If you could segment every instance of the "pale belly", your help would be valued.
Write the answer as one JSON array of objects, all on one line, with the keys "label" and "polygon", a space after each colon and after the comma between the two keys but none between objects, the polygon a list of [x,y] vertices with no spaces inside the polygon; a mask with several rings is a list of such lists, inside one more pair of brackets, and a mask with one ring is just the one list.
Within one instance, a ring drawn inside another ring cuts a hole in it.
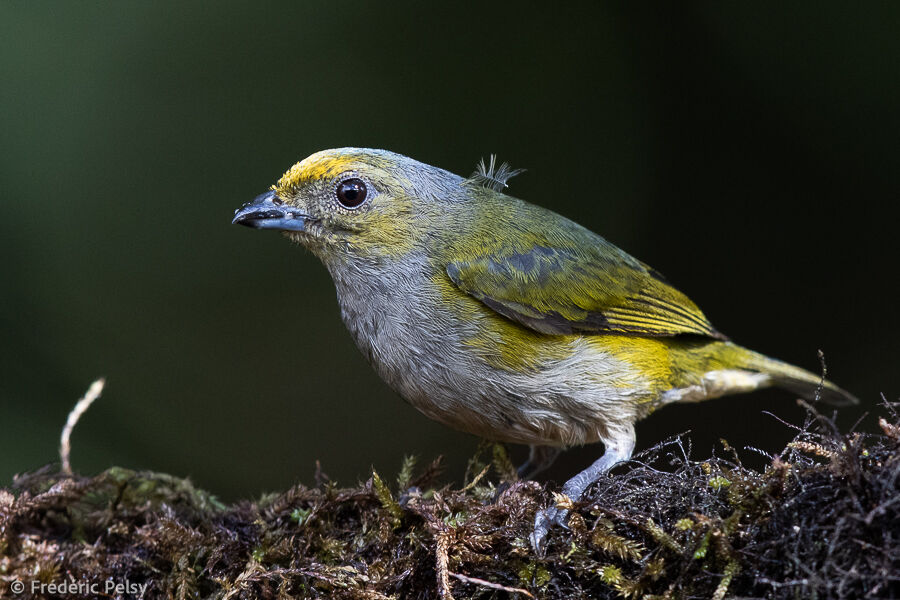
[{"label": "pale belly", "polygon": [[574,339],[569,357],[548,362],[537,369],[512,370],[499,368],[464,343],[464,335],[407,321],[384,320],[384,315],[371,315],[373,322],[344,312],[345,321],[359,348],[379,375],[408,402],[427,416],[453,428],[489,439],[515,443],[560,446],[569,446],[597,442],[607,437],[608,431],[634,421],[638,404],[649,392],[640,375],[628,365],[600,352],[582,340]]}]

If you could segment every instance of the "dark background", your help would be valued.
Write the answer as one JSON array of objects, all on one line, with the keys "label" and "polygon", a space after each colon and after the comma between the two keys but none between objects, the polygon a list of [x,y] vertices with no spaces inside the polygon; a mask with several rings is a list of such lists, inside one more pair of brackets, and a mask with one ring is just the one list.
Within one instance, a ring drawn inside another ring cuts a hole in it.
[{"label": "dark background", "polygon": [[[861,397],[863,406],[841,412],[850,425],[881,400],[898,398],[897,230],[900,57],[897,3],[773,5],[687,4],[660,9],[587,2],[564,9],[516,6],[442,7],[361,2],[203,3],[66,3],[6,2],[0,4],[0,426],[0,482],[57,459],[58,434],[73,403],[98,375],[108,376],[107,392],[82,420],[73,437],[73,466],[88,474],[116,464],[186,475],[228,500],[311,480],[315,460],[344,485],[366,477],[371,466],[392,477],[405,453],[449,456],[450,476],[458,479],[478,440],[430,421],[399,400],[365,364],[341,324],[331,282],[315,258],[279,237],[229,225],[233,210],[264,190],[294,162],[319,149],[348,145],[387,148],[465,175],[488,152],[529,171],[513,181],[511,193],[562,213],[597,231],[662,272],[701,306],[716,326],[742,344],[815,370],[821,347],[832,378]],[[666,409],[638,426],[638,449],[691,428],[696,453],[709,453],[718,438],[777,452],[793,433],[763,410],[797,423],[803,416],[789,393],[770,391]],[[600,455],[600,446],[573,451],[550,476],[561,480]],[[875,428],[871,413],[860,427]]]}]

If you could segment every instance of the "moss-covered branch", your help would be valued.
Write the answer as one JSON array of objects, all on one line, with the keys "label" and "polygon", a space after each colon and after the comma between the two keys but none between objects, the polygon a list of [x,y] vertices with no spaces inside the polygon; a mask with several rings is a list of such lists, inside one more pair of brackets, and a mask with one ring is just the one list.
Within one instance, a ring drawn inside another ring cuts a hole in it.
[{"label": "moss-covered branch", "polygon": [[[17,478],[12,489],[0,491],[0,597],[11,596],[16,581],[26,588],[20,596],[187,598],[501,598],[505,597],[568,598],[879,597],[900,596],[900,433],[897,416],[888,405],[881,435],[840,434],[830,421],[812,412],[796,438],[762,473],[743,466],[736,452],[725,444],[723,455],[693,461],[678,437],[642,454],[594,487],[589,502],[575,505],[568,531],[553,531],[546,556],[537,557],[526,542],[536,510],[552,497],[538,482],[517,481],[502,447],[486,446],[472,462],[466,484],[460,490],[440,485],[438,461],[419,469],[411,458],[402,465],[396,483],[374,474],[363,486],[342,489],[325,480],[312,487],[296,486],[284,492],[227,507],[182,479],[115,468],[94,477],[68,476],[46,470]],[[132,586],[107,593],[109,584]],[[70,585],[61,593],[51,585]]]}]

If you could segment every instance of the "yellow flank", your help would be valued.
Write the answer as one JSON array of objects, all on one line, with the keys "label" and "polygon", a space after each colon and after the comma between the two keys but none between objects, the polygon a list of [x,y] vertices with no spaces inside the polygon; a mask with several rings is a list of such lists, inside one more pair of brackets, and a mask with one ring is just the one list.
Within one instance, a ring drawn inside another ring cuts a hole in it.
[{"label": "yellow flank", "polygon": [[654,392],[643,400],[652,403],[660,398],[659,394],[671,390],[698,385],[707,373],[724,370],[753,368],[748,358],[752,353],[729,342],[699,338],[671,337],[646,338],[630,336],[599,335],[585,337],[591,345],[632,366],[646,378]]},{"label": "yellow flank", "polygon": [[[673,338],[648,338],[631,336],[609,335],[593,335],[584,337],[589,345],[598,351],[606,353],[623,363],[630,365],[636,370],[659,392],[669,387],[672,377],[672,369],[671,365]],[[630,385],[627,380],[623,380],[623,387]],[[655,396],[650,395],[646,400],[652,400]]]},{"label": "yellow flank", "polygon": [[487,313],[481,323],[481,327],[477,333],[465,341],[467,345],[477,351],[485,361],[493,367],[515,372],[536,371],[552,363],[570,357],[574,350],[573,343],[578,336],[569,335],[565,336],[544,334],[525,328],[494,313]]},{"label": "yellow flank", "polygon": [[477,324],[476,333],[462,341],[471,348],[490,366],[508,371],[536,371],[553,361],[562,360],[572,355],[574,342],[579,336],[546,335],[521,326],[487,308],[480,302],[459,290],[443,272],[438,272],[432,279],[441,296],[442,303],[457,317],[469,323]]}]

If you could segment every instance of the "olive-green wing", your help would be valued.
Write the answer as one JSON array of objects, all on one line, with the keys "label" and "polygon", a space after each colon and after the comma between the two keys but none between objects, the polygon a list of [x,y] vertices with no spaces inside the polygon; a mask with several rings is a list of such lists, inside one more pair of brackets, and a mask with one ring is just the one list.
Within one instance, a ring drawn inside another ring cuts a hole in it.
[{"label": "olive-green wing", "polygon": [[589,239],[564,240],[559,245],[533,245],[525,248],[503,247],[490,254],[477,255],[449,263],[446,268],[448,276],[461,289],[495,311],[534,330],[548,334],[607,333],[653,336],[672,336],[680,334],[695,334],[722,338],[692,301],[665,281],[658,273],[598,236],[591,234]]}]

